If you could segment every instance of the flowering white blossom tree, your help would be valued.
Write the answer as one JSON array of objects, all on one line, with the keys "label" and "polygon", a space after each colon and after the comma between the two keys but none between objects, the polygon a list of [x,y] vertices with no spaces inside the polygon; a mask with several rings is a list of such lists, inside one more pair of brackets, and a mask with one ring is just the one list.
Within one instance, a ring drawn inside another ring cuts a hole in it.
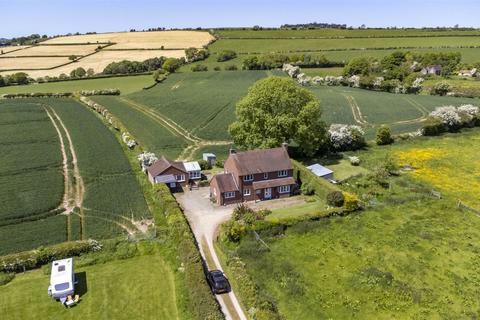
[{"label": "flowering white blossom tree", "polygon": [[462,122],[460,115],[458,113],[457,109],[453,106],[444,106],[442,107],[438,107],[433,111],[430,113],[430,117],[440,120],[443,124],[450,128],[452,128],[460,126]]},{"label": "flowering white blossom tree", "polygon": [[353,75],[347,79],[348,82],[351,87],[358,88],[360,87],[360,76],[356,75]]},{"label": "flowering white blossom tree", "polygon": [[328,130],[330,143],[333,148],[338,151],[350,150],[359,149],[365,145],[364,132],[361,127],[355,125],[337,124],[332,124]]},{"label": "flowering white blossom tree", "polygon": [[140,154],[139,154],[137,158],[141,165],[143,173],[144,171],[145,173],[146,169],[158,160],[157,156],[153,153],[149,152],[144,152]]},{"label": "flowering white blossom tree", "polygon": [[373,83],[373,87],[376,89],[380,89],[384,81],[384,77],[376,77]]}]

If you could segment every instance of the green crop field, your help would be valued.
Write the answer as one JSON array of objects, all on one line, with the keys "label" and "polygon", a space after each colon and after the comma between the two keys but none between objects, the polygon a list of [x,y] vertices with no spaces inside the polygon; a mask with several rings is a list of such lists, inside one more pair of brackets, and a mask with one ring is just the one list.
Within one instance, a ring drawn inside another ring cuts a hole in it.
[{"label": "green crop field", "polygon": [[[398,143],[385,147],[376,147],[349,154],[359,156],[365,168],[374,169],[389,153],[399,165],[411,165],[415,169],[390,179],[390,188],[368,187],[368,178],[358,178],[341,187],[362,197],[373,198],[368,209],[345,217],[334,217],[302,222],[291,227],[282,233],[278,228],[258,233],[268,246],[268,250],[249,235],[237,245],[221,243],[220,247],[226,252],[239,255],[245,263],[248,272],[264,296],[277,305],[281,314],[287,319],[467,319],[479,317],[480,304],[477,298],[480,267],[478,260],[480,228],[480,218],[472,212],[457,209],[455,202],[459,199],[471,206],[479,206],[477,195],[480,187],[478,180],[479,166],[475,160],[479,152],[480,129],[466,129],[461,133],[432,138],[423,138]],[[299,215],[316,210],[315,203],[308,203],[300,207],[276,212],[278,216],[295,214]],[[437,199],[428,193],[433,189],[441,192],[443,198]]]},{"label": "green crop field", "polygon": [[351,29],[336,29],[327,28],[323,29],[302,29],[296,30],[282,29],[268,30],[238,29],[214,30],[215,34],[221,39],[228,39],[259,38],[263,39],[276,38],[340,38],[344,37],[353,38],[391,37],[417,37],[458,36],[480,36],[480,31],[476,30],[448,30],[426,29]]},{"label": "green crop field", "polygon": [[308,88],[320,99],[323,110],[323,117],[327,123],[342,123],[362,125],[366,127],[370,138],[374,132],[371,127],[375,128],[382,124],[387,124],[391,126],[394,133],[410,132],[418,129],[422,126],[421,121],[428,113],[437,107],[446,105],[479,104],[479,99],[447,97],[420,95],[411,95],[395,94],[357,89],[346,87],[331,87],[320,86]]},{"label": "green crop field", "polygon": [[88,79],[35,84],[14,86],[0,87],[0,94],[11,93],[49,92],[71,92],[83,90],[92,90],[99,89],[116,88],[120,89],[121,94],[127,94],[136,91],[141,90],[142,88],[153,84],[153,79],[151,75],[142,75],[138,76],[113,77],[96,79]]},{"label": "green crop field", "polygon": [[155,119],[145,113],[140,109],[131,107],[131,105],[117,97],[101,96],[97,96],[92,99],[101,105],[105,106],[123,122],[130,132],[146,150],[158,154],[162,154],[169,158],[174,159],[180,154],[185,147],[189,144],[183,137],[174,131],[170,131]]},{"label": "green crop field", "polygon": [[176,302],[176,295],[182,294],[176,291],[174,274],[168,264],[159,255],[134,257],[126,260],[114,261],[75,269],[76,274],[83,275],[80,279],[86,279],[86,284],[82,284],[82,289],[78,291],[81,295],[80,303],[73,308],[67,308],[47,296],[47,288],[49,284],[49,275],[45,275],[41,270],[36,270],[23,274],[17,274],[15,280],[4,286],[0,286],[0,311],[3,319],[30,319],[34,314],[36,319],[82,319],[86,320],[107,319],[179,319],[179,311]]},{"label": "green crop field", "polygon": [[[165,119],[182,133],[187,135],[192,134],[203,140],[221,141],[230,140],[227,130],[228,125],[235,120],[235,105],[246,93],[249,87],[256,81],[270,74],[285,75],[278,71],[210,71],[212,72],[180,73],[170,75],[167,80],[151,89],[139,91],[122,97],[94,97],[93,99],[106,107],[123,121],[132,133],[147,149],[174,159],[181,154],[183,149],[193,143],[165,124]],[[389,124],[395,134],[417,131],[422,125],[422,121],[429,112],[440,106],[452,104],[457,106],[465,103],[479,104],[477,99],[415,95],[400,95],[343,87],[312,86],[308,88],[320,99],[323,112],[323,118],[327,124],[335,123],[358,124],[364,127],[367,133],[367,138],[373,138],[376,128],[382,124]],[[194,157],[198,158],[201,152],[211,150],[226,154],[229,146],[205,146],[195,152]]]},{"label": "green crop field", "polygon": [[[0,254],[30,249],[43,245],[81,238],[106,238],[123,233],[126,226],[130,226],[129,219],[133,218],[137,220],[151,216],[136,179],[120,145],[113,135],[94,114],[72,99],[21,99],[0,101],[0,111],[3,115],[0,122],[0,162],[1,166],[0,177],[0,198],[3,204],[0,210]],[[68,206],[75,207],[81,206],[82,210],[74,209],[72,216],[60,215],[68,207],[63,201],[64,194],[69,199]],[[64,143],[68,172],[63,170],[60,137]],[[60,131],[59,136],[46,111],[55,116],[55,122]],[[75,176],[77,168],[81,181]],[[78,162],[74,164],[74,153]]]},{"label": "green crop field", "polygon": [[180,127],[201,138],[211,140],[228,140],[227,127],[234,119],[234,111],[236,102],[246,95],[248,88],[256,81],[268,75],[269,71],[246,71],[228,72],[219,72],[180,73],[170,75],[166,81],[149,90],[130,94],[127,98],[145,106],[156,112],[167,117]]},{"label": "green crop field", "polygon": [[463,47],[480,46],[480,37],[413,37],[409,38],[368,38],[336,39],[222,39],[209,46],[211,52],[218,52],[222,50],[230,49],[240,53],[286,52],[325,50],[373,49],[376,48],[383,49],[406,48],[426,48],[449,47],[456,48]]}]

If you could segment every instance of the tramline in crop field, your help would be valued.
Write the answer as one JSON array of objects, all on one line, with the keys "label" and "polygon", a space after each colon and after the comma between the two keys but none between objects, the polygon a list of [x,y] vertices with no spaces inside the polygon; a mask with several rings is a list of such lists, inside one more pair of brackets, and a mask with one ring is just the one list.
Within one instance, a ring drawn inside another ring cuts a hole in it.
[{"label": "tramline in crop field", "polygon": [[3,204],[0,210],[0,239],[2,244],[1,253],[25,250],[44,245],[70,240],[93,238],[104,238],[117,235],[134,228],[132,219],[136,221],[151,217],[135,177],[116,139],[94,114],[72,99],[22,99],[20,100],[1,100],[0,105],[1,120],[0,125],[0,165],[0,198]]}]

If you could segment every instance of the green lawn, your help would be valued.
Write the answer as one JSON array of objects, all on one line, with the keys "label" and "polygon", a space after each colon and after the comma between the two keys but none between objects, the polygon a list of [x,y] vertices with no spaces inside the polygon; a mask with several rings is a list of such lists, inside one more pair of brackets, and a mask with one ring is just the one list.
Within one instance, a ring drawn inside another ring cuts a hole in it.
[{"label": "green lawn", "polygon": [[5,286],[0,286],[0,312],[4,320],[15,319],[80,319],[84,320],[111,319],[179,319],[176,303],[176,296],[173,272],[161,257],[156,256],[142,256],[124,260],[110,262],[76,269],[75,272],[80,275],[79,279],[86,277],[86,290],[82,290],[80,303],[69,310],[47,296],[47,288],[49,284],[49,275],[44,275],[41,270],[36,270],[22,274],[18,274],[14,280]]},{"label": "green lawn", "polygon": [[325,210],[326,206],[325,201],[321,201],[320,199],[316,199],[315,197],[311,197],[309,202],[282,208],[272,210],[272,213],[266,217],[266,221],[274,221],[284,219],[300,217],[312,212]]},{"label": "green lawn", "polygon": [[360,166],[353,166],[348,159],[342,159],[338,160],[334,160],[330,162],[321,163],[326,167],[334,171],[334,179],[340,181],[362,174],[366,174],[370,171]]},{"label": "green lawn", "polygon": [[142,88],[153,84],[153,79],[151,75],[141,75],[139,76],[116,77],[97,79],[91,79],[68,81],[55,82],[39,84],[35,84],[16,86],[0,87],[0,94],[11,93],[47,92],[71,92],[83,90],[105,89],[110,88],[116,88],[120,89],[122,95],[131,93],[137,91],[142,90]]}]

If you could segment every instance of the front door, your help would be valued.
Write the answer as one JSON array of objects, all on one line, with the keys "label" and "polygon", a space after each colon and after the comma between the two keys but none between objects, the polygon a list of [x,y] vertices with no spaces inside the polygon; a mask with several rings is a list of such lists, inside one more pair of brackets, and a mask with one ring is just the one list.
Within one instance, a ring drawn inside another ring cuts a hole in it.
[{"label": "front door", "polygon": [[270,199],[272,195],[272,188],[265,188],[264,191],[264,198],[266,199]]}]

